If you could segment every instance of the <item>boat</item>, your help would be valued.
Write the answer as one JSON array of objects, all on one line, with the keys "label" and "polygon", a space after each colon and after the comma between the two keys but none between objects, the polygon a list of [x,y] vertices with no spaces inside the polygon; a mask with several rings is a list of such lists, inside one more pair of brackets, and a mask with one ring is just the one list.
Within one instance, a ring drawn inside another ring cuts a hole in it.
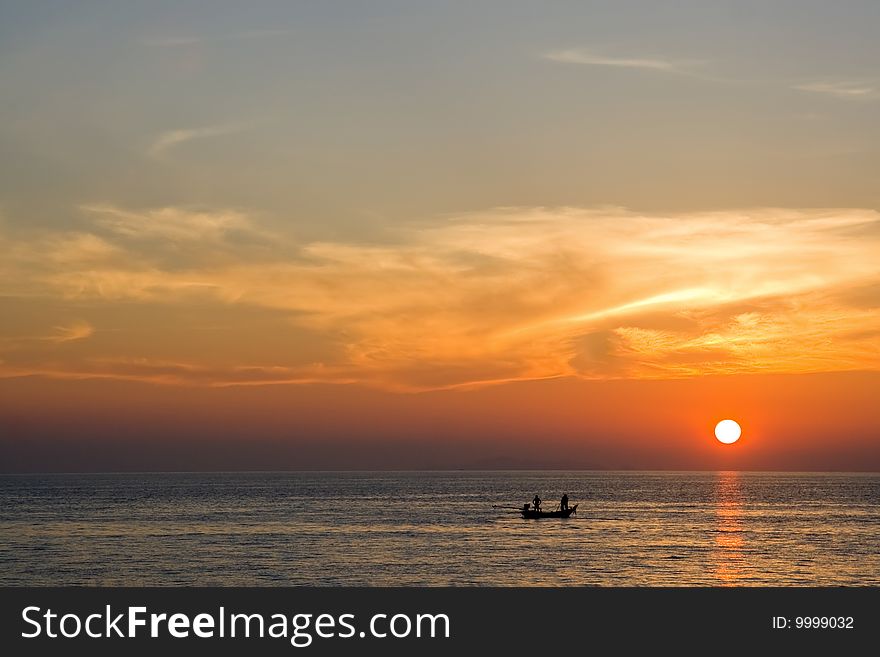
[{"label": "boat", "polygon": [[524,504],[521,510],[522,518],[527,519],[552,518],[567,518],[576,512],[578,505],[578,503],[564,510],[544,511],[538,511],[532,508],[530,508],[528,504]]}]

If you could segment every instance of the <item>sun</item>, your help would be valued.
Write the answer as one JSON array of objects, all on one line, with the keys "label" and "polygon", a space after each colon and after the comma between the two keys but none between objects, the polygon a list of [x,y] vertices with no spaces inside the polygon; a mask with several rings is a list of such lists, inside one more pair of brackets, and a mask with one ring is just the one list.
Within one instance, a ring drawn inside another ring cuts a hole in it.
[{"label": "sun", "polygon": [[725,444],[731,444],[737,442],[741,436],[741,427],[735,420],[726,419],[719,422],[716,426],[714,432],[718,441]]}]

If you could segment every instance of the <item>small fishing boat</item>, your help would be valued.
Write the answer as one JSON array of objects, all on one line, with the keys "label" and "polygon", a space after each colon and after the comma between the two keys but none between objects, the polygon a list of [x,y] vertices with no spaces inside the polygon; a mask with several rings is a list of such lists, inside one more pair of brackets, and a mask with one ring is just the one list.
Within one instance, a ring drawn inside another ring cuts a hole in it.
[{"label": "small fishing boat", "polygon": [[528,504],[524,504],[521,510],[522,517],[526,519],[553,518],[567,518],[571,515],[576,512],[578,505],[576,504],[564,510],[542,511],[538,511],[532,508]]}]

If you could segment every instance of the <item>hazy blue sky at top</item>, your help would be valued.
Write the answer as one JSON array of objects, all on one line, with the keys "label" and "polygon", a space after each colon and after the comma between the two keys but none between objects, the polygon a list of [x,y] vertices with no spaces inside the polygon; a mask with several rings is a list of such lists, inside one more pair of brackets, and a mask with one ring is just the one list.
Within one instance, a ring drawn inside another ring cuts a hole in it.
[{"label": "hazy blue sky at top", "polygon": [[191,206],[243,208],[306,238],[360,239],[402,222],[496,206],[619,205],[649,210],[713,209],[752,206],[878,206],[880,86],[880,2],[414,2],[0,2],[0,213],[8,226],[75,227],[83,204],[104,202],[126,207]]}]

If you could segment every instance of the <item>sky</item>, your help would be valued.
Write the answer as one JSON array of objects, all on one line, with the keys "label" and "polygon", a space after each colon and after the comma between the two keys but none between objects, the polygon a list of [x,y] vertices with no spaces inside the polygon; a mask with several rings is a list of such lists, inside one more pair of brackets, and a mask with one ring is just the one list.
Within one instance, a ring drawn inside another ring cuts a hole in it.
[{"label": "sky", "polygon": [[[872,394],[880,382],[880,6],[875,2],[711,2],[248,2],[0,2],[0,471],[546,467],[679,469],[880,470],[880,414]],[[744,439],[730,447],[715,443],[711,428],[726,416],[741,422]]]}]

